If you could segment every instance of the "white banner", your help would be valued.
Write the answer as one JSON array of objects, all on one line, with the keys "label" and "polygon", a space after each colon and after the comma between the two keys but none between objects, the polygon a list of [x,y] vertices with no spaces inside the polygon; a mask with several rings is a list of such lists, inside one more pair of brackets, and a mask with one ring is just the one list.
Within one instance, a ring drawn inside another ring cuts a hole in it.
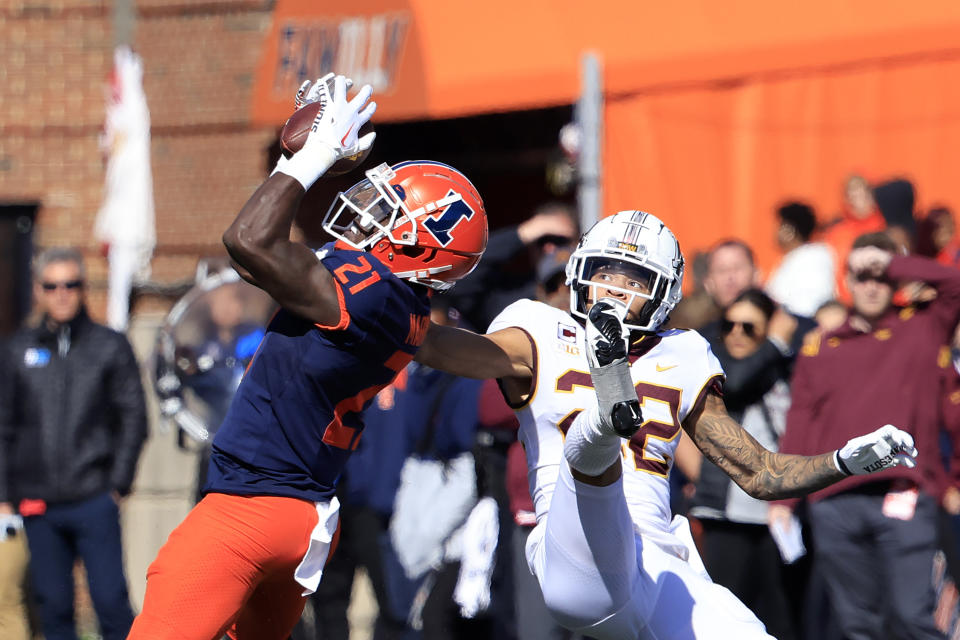
[{"label": "white banner", "polygon": [[95,237],[106,247],[109,264],[109,282],[107,322],[115,330],[124,331],[128,322],[130,289],[133,283],[149,279],[152,253],[156,242],[150,148],[150,116],[142,84],[143,67],[141,58],[125,46],[118,46],[114,53],[114,67],[107,97],[106,120],[101,146],[108,157],[103,201],[96,218],[94,230]]}]

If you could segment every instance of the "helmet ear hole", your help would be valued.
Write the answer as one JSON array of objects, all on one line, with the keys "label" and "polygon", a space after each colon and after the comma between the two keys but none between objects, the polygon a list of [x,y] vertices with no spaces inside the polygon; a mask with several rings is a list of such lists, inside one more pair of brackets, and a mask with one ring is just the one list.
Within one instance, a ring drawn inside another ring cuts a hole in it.
[{"label": "helmet ear hole", "polygon": [[417,246],[410,246],[404,245],[399,248],[399,253],[409,258],[418,260],[425,265],[430,263],[438,256],[438,252],[437,248]]},{"label": "helmet ear hole", "polygon": [[398,247],[400,253],[407,257],[412,258],[417,258],[426,252],[426,247],[416,246],[403,245],[403,246]]}]

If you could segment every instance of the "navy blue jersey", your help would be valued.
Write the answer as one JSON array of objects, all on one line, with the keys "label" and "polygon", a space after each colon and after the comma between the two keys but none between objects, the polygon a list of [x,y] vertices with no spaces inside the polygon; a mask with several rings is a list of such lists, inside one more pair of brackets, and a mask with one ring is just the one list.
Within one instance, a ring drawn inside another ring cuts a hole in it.
[{"label": "navy blue jersey", "polygon": [[275,315],[214,440],[206,491],[242,495],[271,495],[303,498],[314,502],[334,495],[336,481],[351,451],[357,447],[363,428],[361,413],[375,395],[411,361],[429,325],[429,301],[425,290],[400,280],[374,257],[359,251],[335,249],[331,243],[317,254],[323,264],[333,274],[340,299],[341,316],[336,326],[320,326],[284,310]]}]

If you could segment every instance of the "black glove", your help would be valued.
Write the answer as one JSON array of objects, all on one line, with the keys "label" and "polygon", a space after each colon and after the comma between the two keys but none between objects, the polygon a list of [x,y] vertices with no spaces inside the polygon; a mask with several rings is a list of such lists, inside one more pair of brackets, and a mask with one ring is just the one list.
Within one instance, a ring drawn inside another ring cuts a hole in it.
[{"label": "black glove", "polygon": [[604,366],[627,356],[627,345],[624,336],[624,328],[613,305],[601,299],[592,306],[588,314],[588,320],[600,335],[596,337],[593,343],[593,352],[599,366]]}]

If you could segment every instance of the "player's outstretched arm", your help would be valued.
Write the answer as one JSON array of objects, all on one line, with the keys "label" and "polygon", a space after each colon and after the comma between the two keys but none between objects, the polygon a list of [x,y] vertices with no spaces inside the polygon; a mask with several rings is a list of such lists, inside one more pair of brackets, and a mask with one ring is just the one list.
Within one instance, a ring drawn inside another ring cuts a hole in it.
[{"label": "player's outstretched arm", "polygon": [[332,277],[308,247],[290,240],[290,231],[300,202],[307,189],[338,160],[372,144],[374,133],[358,139],[357,130],[372,117],[376,104],[368,101],[372,92],[369,86],[364,86],[352,100],[346,100],[347,79],[338,75],[330,86],[329,78],[322,78],[312,85],[306,82],[298,94],[297,103],[301,105],[318,100],[325,101],[302,148],[290,158],[281,158],[274,172],[252,195],[223,236],[224,243],[241,276],[268,292],[281,306],[315,322],[330,325],[337,324],[340,316],[339,303]]},{"label": "player's outstretched arm", "polygon": [[802,496],[835,483],[850,475],[870,473],[901,464],[912,467],[917,453],[910,435],[889,424],[870,434],[851,440],[840,450],[815,456],[803,456],[771,452],[761,445],[733,419],[728,415],[720,397],[710,392],[702,409],[687,418],[683,426],[703,454],[732,478],[746,493],[758,499],[771,500]]},{"label": "player's outstretched arm", "polygon": [[425,339],[414,359],[427,366],[460,376],[479,379],[496,378],[532,378],[534,366],[533,347],[526,333],[515,327],[507,328],[484,336],[466,330],[431,323]]},{"label": "player's outstretched arm", "polygon": [[310,248],[289,239],[290,229],[304,190],[298,181],[284,174],[276,173],[261,185],[243,207],[232,225],[223,235],[223,241],[238,271],[243,278],[267,292],[283,307],[312,321],[326,325],[336,325],[340,316],[339,303],[332,277]]}]

